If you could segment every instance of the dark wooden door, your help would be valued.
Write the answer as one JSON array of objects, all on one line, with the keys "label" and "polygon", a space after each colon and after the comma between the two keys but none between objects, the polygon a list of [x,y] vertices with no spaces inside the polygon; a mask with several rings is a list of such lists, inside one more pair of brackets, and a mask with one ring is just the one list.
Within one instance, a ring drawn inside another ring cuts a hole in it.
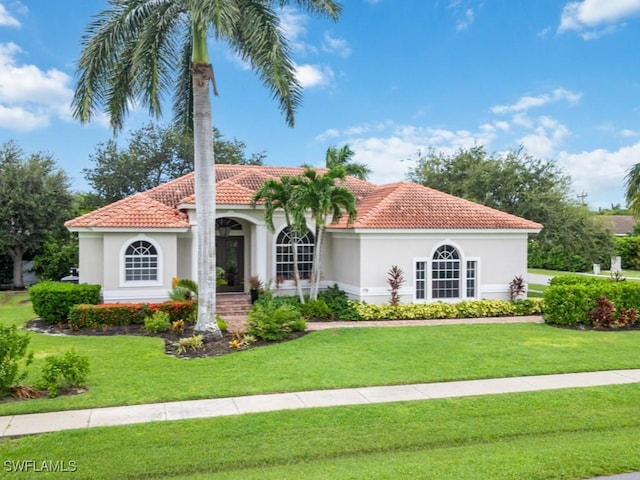
[{"label": "dark wooden door", "polygon": [[225,272],[224,278],[228,284],[217,287],[217,292],[223,293],[226,292],[244,292],[244,237],[238,236],[232,236],[226,237],[216,236],[216,246],[217,266],[223,268]]}]

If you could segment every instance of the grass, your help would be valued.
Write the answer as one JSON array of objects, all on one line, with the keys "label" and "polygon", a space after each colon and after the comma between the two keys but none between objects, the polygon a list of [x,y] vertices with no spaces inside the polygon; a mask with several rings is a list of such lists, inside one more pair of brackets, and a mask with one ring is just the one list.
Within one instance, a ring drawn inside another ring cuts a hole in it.
[{"label": "grass", "polygon": [[[425,401],[302,410],[60,432],[0,441],[0,455],[5,462],[26,460],[76,462],[77,468],[73,478],[110,479],[296,479],[413,478],[447,480],[482,479],[576,479],[614,473],[640,470],[640,418],[637,414],[640,397],[640,385],[615,386]],[[11,473],[11,478],[34,478],[32,473]],[[42,472],[38,477],[49,478]]]},{"label": "grass", "polygon": [[[410,327],[337,329],[314,332],[294,341],[213,358],[187,360],[169,357],[164,354],[162,340],[150,337],[120,336],[53,336],[31,333],[31,347],[36,354],[27,383],[36,383],[44,356],[73,349],[90,357],[89,391],[83,395],[0,403],[0,415],[191,399],[375,385],[387,385],[613,369],[638,368],[640,364],[637,353],[640,331],[610,332],[576,331],[535,324],[513,324],[509,325],[456,325],[437,327]],[[1,323],[21,323],[34,316],[28,305],[14,302],[0,307]]]},{"label": "grass", "polygon": [[[532,274],[537,274],[551,276],[551,277],[581,274],[585,274],[593,276],[592,272],[584,272],[580,273],[572,272],[561,271],[529,268],[528,272]],[[640,271],[632,270],[624,270],[622,273],[624,277],[633,280],[640,279]],[[611,272],[608,270],[601,270],[599,277],[609,278]]]}]

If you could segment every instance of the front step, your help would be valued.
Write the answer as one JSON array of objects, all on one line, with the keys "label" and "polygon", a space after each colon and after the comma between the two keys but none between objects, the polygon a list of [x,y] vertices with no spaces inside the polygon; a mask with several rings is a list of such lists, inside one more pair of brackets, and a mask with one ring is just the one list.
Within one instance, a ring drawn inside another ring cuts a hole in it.
[{"label": "front step", "polygon": [[218,294],[216,297],[216,314],[224,318],[226,316],[246,316],[251,308],[250,295],[243,293],[235,293],[231,294]]}]

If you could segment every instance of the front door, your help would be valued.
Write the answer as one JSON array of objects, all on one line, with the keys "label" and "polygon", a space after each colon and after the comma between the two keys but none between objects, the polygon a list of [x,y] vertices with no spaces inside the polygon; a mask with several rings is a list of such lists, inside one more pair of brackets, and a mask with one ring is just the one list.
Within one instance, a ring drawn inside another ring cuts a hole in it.
[{"label": "front door", "polygon": [[240,236],[227,236],[229,237],[216,236],[216,244],[217,266],[224,269],[224,278],[226,281],[226,285],[218,286],[216,291],[221,293],[228,292],[244,292],[244,281],[243,277],[244,271],[244,237]]}]

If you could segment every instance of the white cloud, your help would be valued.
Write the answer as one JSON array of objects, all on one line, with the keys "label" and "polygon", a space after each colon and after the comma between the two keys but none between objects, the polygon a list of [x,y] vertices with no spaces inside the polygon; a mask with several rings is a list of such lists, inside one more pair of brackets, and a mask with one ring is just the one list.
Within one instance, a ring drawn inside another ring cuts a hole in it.
[{"label": "white cloud", "polygon": [[640,132],[635,131],[628,129],[623,129],[620,133],[621,136],[629,138],[629,137],[633,137],[640,136]]},{"label": "white cloud", "polygon": [[309,21],[309,17],[292,7],[284,6],[280,15],[280,29],[289,42],[293,51],[299,54],[306,54],[308,53],[317,54],[317,48],[307,43],[302,38],[307,34],[306,25]]},{"label": "white cloud", "polygon": [[580,99],[583,93],[578,93],[562,88],[557,88],[550,92],[536,96],[523,96],[515,103],[511,105],[500,105],[491,107],[491,111],[497,114],[501,114],[517,112],[523,112],[533,108],[539,107],[549,103],[565,100],[571,103],[577,103]]},{"label": "white cloud", "polygon": [[13,16],[9,13],[4,5],[0,2],[0,26],[11,27],[20,27],[21,23]]},{"label": "white cloud", "polygon": [[419,150],[424,151],[431,147],[448,154],[452,153],[461,148],[468,148],[478,145],[490,145],[495,137],[495,131],[500,128],[495,123],[482,125],[476,133],[466,130],[449,130],[440,128],[422,127],[411,125],[399,125],[390,121],[371,124],[365,124],[350,126],[342,130],[334,129],[327,130],[315,139],[319,141],[340,139],[337,143],[349,145],[355,153],[354,160],[367,164],[373,171],[370,180],[374,183],[381,184],[404,180],[409,169],[412,165],[411,159]]},{"label": "white cloud", "polygon": [[330,138],[335,138],[340,136],[340,134],[339,130],[334,128],[331,128],[326,130],[322,133],[316,136],[315,139],[317,141],[322,141],[326,140]]},{"label": "white cloud", "polygon": [[333,71],[330,67],[319,65],[304,64],[302,65],[296,65],[296,75],[297,79],[303,88],[325,87],[331,83],[334,77]]},{"label": "white cloud", "polygon": [[328,33],[330,32],[325,32],[322,47],[323,51],[330,53],[336,53],[345,58],[351,55],[352,51],[347,41],[343,39],[338,38],[334,38]]},{"label": "white cloud", "polygon": [[[624,189],[624,178],[628,170],[637,163],[640,156],[640,142],[633,145],[623,147],[614,152],[603,149],[599,149],[577,153],[560,152],[557,156],[560,165],[564,167],[573,180],[575,191],[583,191],[588,192],[591,198],[609,198],[602,204],[621,201]],[[611,199],[611,192],[617,192],[619,200]]]},{"label": "white cloud", "polygon": [[473,23],[474,19],[474,14],[473,9],[470,8],[465,10],[465,11],[461,18],[459,18],[456,24],[456,30],[461,31],[465,30]]},{"label": "white cloud", "polygon": [[31,130],[48,125],[52,117],[67,120],[71,120],[70,103],[73,93],[69,86],[72,80],[70,76],[57,69],[42,70],[35,65],[19,65],[15,58],[21,51],[20,47],[13,42],[0,45],[0,124],[4,128],[21,131]]},{"label": "white cloud", "polygon": [[628,17],[640,14],[640,0],[583,0],[581,1],[573,1],[565,4],[561,15],[560,24],[558,28],[559,33],[570,31],[580,32],[583,39],[588,40],[597,38],[605,34],[613,33],[618,27],[619,22]]}]

